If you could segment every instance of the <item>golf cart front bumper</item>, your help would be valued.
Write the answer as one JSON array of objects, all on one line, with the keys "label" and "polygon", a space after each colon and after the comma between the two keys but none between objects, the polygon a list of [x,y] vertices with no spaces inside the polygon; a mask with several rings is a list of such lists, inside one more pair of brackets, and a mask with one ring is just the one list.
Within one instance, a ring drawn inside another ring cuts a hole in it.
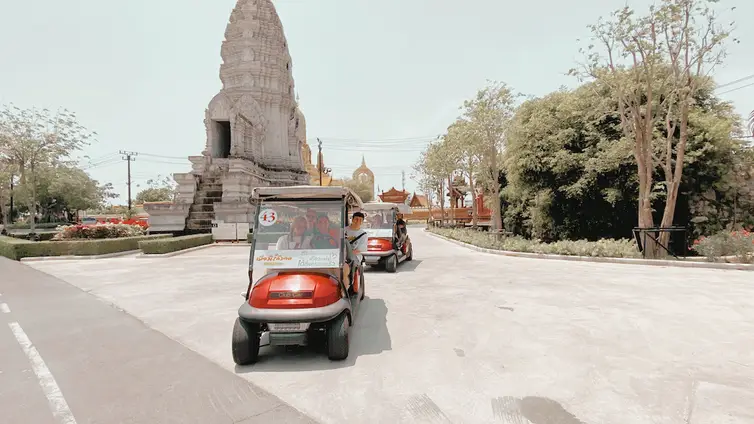
[{"label": "golf cart front bumper", "polygon": [[385,251],[373,251],[363,254],[364,260],[366,263],[371,265],[376,264],[382,259],[396,254],[396,250],[389,250]]},{"label": "golf cart front bumper", "polygon": [[241,320],[250,323],[310,323],[327,322],[337,317],[344,311],[350,309],[350,303],[345,299],[341,299],[334,303],[320,308],[292,309],[286,309],[254,308],[248,303],[244,303],[239,309],[238,313]]}]

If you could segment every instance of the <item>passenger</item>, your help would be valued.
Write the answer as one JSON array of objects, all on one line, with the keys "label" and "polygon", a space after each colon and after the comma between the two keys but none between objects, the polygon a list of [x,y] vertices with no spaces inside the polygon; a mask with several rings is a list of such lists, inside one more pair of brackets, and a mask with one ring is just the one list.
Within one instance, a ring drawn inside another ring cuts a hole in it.
[{"label": "passenger", "polygon": [[313,235],[316,224],[317,218],[317,213],[314,209],[310,208],[306,211],[307,231],[307,235]]},{"label": "passenger", "polygon": [[295,218],[291,224],[290,233],[279,238],[276,245],[276,250],[307,249],[311,249],[311,241],[312,237],[307,235],[307,220],[302,216],[300,216]]},{"label": "passenger", "polygon": [[325,214],[320,214],[317,219],[310,245],[315,249],[331,249],[338,248],[339,245],[336,239],[333,235],[330,228],[330,222],[328,216]]},{"label": "passenger", "polygon": [[395,216],[397,217],[396,224],[396,235],[397,239],[396,244],[398,248],[402,248],[406,238],[407,232],[406,223],[403,218],[403,213],[399,213]]},{"label": "passenger", "polygon": [[379,229],[383,227],[384,223],[383,216],[379,213],[375,215],[370,219],[370,224],[371,228],[375,229]]},{"label": "passenger", "polygon": [[344,266],[344,279],[347,275],[347,285],[350,289],[352,286],[352,269],[362,264],[363,260],[363,253],[367,251],[368,247],[368,237],[365,233],[367,232],[360,228],[364,220],[364,214],[360,212],[354,213],[350,225],[345,229],[345,234],[350,246],[351,254],[349,257],[353,258],[351,265],[347,262]]}]

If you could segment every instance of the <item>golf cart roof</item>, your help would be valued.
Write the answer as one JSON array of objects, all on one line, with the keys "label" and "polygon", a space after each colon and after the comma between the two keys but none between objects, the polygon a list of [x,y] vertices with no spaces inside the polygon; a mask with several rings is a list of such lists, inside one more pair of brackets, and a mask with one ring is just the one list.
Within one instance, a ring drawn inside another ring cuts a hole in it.
[{"label": "golf cart roof", "polygon": [[302,199],[341,200],[345,198],[351,206],[363,207],[360,197],[349,188],[336,186],[288,186],[284,187],[257,187],[253,189],[251,199],[277,200],[288,199]]},{"label": "golf cart roof", "polygon": [[376,202],[369,202],[364,204],[362,209],[366,211],[370,211],[389,210],[396,208],[397,210],[398,205],[394,203]]},{"label": "golf cart roof", "polygon": [[411,208],[407,204],[384,202],[368,202],[370,203],[365,203],[362,209],[365,211],[380,211],[396,209],[401,213],[407,214],[411,214],[412,212]]}]

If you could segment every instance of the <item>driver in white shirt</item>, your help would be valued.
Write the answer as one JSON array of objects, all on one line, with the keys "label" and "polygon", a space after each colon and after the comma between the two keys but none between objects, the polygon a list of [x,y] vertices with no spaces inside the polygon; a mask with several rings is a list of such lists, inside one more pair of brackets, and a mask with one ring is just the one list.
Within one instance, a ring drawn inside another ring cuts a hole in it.
[{"label": "driver in white shirt", "polygon": [[365,217],[364,214],[360,212],[353,213],[353,216],[350,225],[346,228],[345,233],[346,238],[349,242],[353,255],[355,258],[354,264],[350,264],[346,263],[344,266],[344,275],[347,276],[349,282],[348,287],[352,286],[351,281],[352,277],[351,268],[355,266],[360,266],[363,261],[363,253],[367,251],[368,247],[368,237],[365,230],[360,229]]}]

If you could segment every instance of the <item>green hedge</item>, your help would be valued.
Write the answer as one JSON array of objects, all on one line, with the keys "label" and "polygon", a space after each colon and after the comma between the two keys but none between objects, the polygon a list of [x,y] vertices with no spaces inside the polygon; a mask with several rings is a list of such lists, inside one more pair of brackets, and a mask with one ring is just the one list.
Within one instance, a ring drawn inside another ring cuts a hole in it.
[{"label": "green hedge", "polygon": [[[38,233],[36,234],[40,239],[40,241],[47,241],[52,240],[52,238],[58,233]],[[30,234],[7,234],[11,237],[18,239],[29,240],[30,236]]]},{"label": "green hedge", "polygon": [[183,236],[162,240],[145,240],[139,242],[139,247],[144,254],[165,254],[213,243],[213,238],[211,234],[198,234]]},{"label": "green hedge", "polygon": [[[60,226],[71,225],[76,223],[64,222],[53,222],[51,223],[36,223],[35,226],[36,229],[54,229]],[[24,223],[22,224],[11,224],[7,226],[8,231],[9,230],[13,229],[18,230],[29,230],[31,226],[29,223]]]},{"label": "green hedge", "polygon": [[18,260],[28,257],[73,256],[91,256],[138,250],[140,241],[162,238],[171,238],[170,234],[145,236],[114,239],[80,240],[70,241],[51,241],[35,242],[8,237],[0,237],[0,255],[11,259]]},{"label": "green hedge", "polygon": [[507,251],[543,254],[550,254],[576,256],[603,257],[636,258],[642,257],[635,242],[629,239],[603,239],[596,241],[579,240],[571,241],[567,240],[550,243],[544,243],[537,240],[530,240],[515,236],[506,236],[498,240],[492,233],[460,228],[440,228],[430,227],[428,231],[456,240],[483,248]]},{"label": "green hedge", "polygon": [[33,243],[22,239],[5,236],[0,236],[0,256],[15,260],[17,260],[16,253],[16,245],[20,244]]}]

